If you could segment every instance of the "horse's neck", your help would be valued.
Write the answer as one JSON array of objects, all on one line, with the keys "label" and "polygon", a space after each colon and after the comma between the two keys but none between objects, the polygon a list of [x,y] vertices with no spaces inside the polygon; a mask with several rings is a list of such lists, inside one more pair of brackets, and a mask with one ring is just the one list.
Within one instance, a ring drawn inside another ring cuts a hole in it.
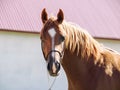
[{"label": "horse's neck", "polygon": [[[112,82],[120,83],[120,79],[116,78],[117,75],[117,78],[120,73],[118,72],[119,70],[117,66],[116,68],[116,64],[118,63],[111,62],[114,66],[115,69],[114,74],[112,77],[107,76],[110,74],[108,74],[104,71],[108,69],[111,73],[111,68],[106,68],[105,65],[106,65],[104,62],[104,67],[103,67],[99,65],[95,65],[94,61],[92,57],[87,60],[81,59],[80,60],[80,56],[77,56],[76,53],[72,54],[73,53],[69,53],[71,52],[67,50],[66,49],[65,54],[63,58],[62,64],[67,76],[68,81],[70,90],[96,90],[95,87],[97,88],[98,86],[98,88],[104,86],[106,86],[102,88],[108,88],[110,89],[103,89],[106,90],[116,90],[118,89],[111,89],[110,87],[114,87],[115,85],[115,87],[119,87],[120,89],[119,85],[111,83]],[[110,52],[112,51],[110,50],[105,51],[101,53],[107,56],[104,57],[104,60],[112,60],[116,58],[113,57],[117,57],[116,59],[119,59],[116,61],[119,61],[120,57],[118,53],[114,52]],[[109,86],[107,86],[110,81],[110,86],[109,88]],[[110,56],[113,54],[115,56]],[[107,62],[108,66],[110,65]],[[102,89],[97,89],[100,90],[104,90]],[[119,90],[120,90],[119,88],[118,90]]]},{"label": "horse's neck", "polygon": [[75,54],[69,53],[71,52],[66,51],[63,59],[63,63],[62,64],[67,76],[68,80],[68,81],[70,84],[72,80],[72,83],[79,83],[79,84],[78,88],[81,84],[81,86],[86,85],[84,84],[88,81],[86,77],[87,77],[89,68],[90,67],[92,66],[87,66],[88,64],[86,60],[80,60],[80,56],[78,56]]},{"label": "horse's neck", "polygon": [[[73,70],[78,71],[77,70],[82,72],[79,73],[83,73],[83,74],[87,72],[87,69],[93,65],[94,65],[94,61],[92,57],[91,57],[87,60],[83,60],[86,58],[83,59],[82,60],[80,56],[76,54],[78,52],[74,53],[73,53],[68,50],[66,50],[62,61],[63,63],[62,62],[64,68],[65,67],[67,69],[71,69],[69,70],[73,72],[75,71]],[[90,66],[88,66],[88,63],[92,65]],[[76,74],[77,73],[79,72],[76,72]]]}]

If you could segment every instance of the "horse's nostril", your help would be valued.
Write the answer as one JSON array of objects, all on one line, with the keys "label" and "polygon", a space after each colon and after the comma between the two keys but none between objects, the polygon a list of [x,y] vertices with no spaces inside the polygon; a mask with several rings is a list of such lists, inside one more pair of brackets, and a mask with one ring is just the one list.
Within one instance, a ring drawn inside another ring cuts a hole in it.
[{"label": "horse's nostril", "polygon": [[57,62],[55,64],[57,68],[57,71],[61,70],[60,69],[60,64],[61,63]]},{"label": "horse's nostril", "polygon": [[50,70],[50,64],[48,62],[47,68],[49,72]]}]

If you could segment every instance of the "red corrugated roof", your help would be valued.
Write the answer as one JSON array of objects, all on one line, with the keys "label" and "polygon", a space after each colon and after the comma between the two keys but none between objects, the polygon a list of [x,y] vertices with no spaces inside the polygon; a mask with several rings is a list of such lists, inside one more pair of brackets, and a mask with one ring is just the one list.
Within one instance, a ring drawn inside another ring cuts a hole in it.
[{"label": "red corrugated roof", "polygon": [[32,0],[0,0],[0,27],[1,29],[21,31],[34,32],[40,32],[40,30],[42,25],[40,17],[40,14],[43,8],[47,8],[46,9],[50,15],[52,12],[55,16],[60,8],[63,9],[65,16],[66,20],[69,21],[74,22],[78,24],[82,27],[88,30],[89,33],[93,35],[92,36],[104,38],[109,38],[120,39],[120,0],[68,0],[70,1],[66,0]]}]

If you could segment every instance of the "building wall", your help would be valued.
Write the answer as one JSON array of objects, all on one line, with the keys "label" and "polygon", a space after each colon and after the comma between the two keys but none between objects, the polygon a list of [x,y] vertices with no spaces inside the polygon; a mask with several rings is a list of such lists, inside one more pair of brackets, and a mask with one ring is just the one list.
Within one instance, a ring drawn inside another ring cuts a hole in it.
[{"label": "building wall", "polygon": [[120,52],[120,40],[116,40],[104,39],[96,39],[96,40],[105,46],[112,49],[117,51]]},{"label": "building wall", "polygon": [[[25,33],[16,32],[12,32],[0,31],[0,90],[48,90],[48,88],[52,83],[54,79],[55,78],[48,77],[48,74],[46,68],[46,64],[41,51],[40,44],[39,34]],[[62,70],[61,69],[61,74],[57,78],[53,87],[52,90],[67,90],[67,82],[64,71]],[[120,43],[120,41],[114,40],[97,39],[98,41],[102,43],[106,46],[110,47],[120,52],[120,47],[119,49]]]}]

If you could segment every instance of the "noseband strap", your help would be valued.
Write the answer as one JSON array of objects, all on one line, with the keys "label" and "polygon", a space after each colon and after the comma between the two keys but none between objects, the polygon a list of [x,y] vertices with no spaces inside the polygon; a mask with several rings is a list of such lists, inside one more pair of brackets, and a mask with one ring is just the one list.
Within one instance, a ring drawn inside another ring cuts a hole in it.
[{"label": "noseband strap", "polygon": [[59,51],[55,50],[51,50],[48,54],[47,57],[48,59],[49,54],[53,53],[51,52],[55,52],[59,53],[60,57],[62,57],[62,55]]}]

